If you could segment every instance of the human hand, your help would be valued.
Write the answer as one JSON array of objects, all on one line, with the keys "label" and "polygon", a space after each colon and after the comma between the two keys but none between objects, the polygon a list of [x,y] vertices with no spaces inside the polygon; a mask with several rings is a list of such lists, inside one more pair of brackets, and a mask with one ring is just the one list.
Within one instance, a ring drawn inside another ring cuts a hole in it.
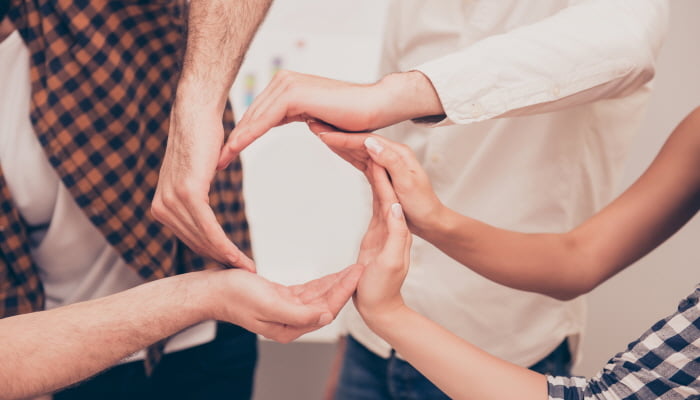
[{"label": "human hand", "polygon": [[223,149],[217,167],[222,168],[232,161],[238,153],[273,127],[296,121],[304,121],[314,119],[322,121],[344,131],[355,132],[377,129],[408,119],[443,113],[441,103],[431,83],[422,73],[415,71],[388,75],[375,84],[356,84],[288,71],[280,71],[274,77],[268,86],[254,101],[233,131]]},{"label": "human hand", "polygon": [[343,270],[300,285],[286,286],[272,282],[258,275],[239,270],[211,271],[205,290],[208,294],[209,308],[213,311],[210,318],[231,322],[278,342],[287,343],[304,334],[320,328],[332,322],[354,292],[364,267],[355,263]]},{"label": "human hand", "polygon": [[216,158],[219,154],[224,136],[223,126],[220,115],[215,112],[199,112],[194,104],[188,104],[186,109],[176,101],[171,117],[170,128],[165,156],[161,168],[157,187],[151,210],[154,217],[170,229],[186,244],[194,251],[229,266],[239,267],[252,272],[256,270],[254,262],[231,242],[218,222],[209,204],[209,195],[210,185],[216,171]]},{"label": "human hand", "polygon": [[446,208],[435,194],[427,174],[409,147],[374,134],[352,134],[336,132],[329,126],[316,122],[309,122],[310,129],[319,136],[324,143],[333,151],[368,176],[369,167],[373,162],[387,170],[391,179],[391,183],[405,214],[409,226],[413,232],[420,236],[426,231],[433,228],[433,224],[441,220],[440,216],[446,212]]},{"label": "human hand", "polygon": [[355,305],[362,316],[369,324],[377,318],[385,317],[404,306],[400,290],[407,273],[410,257],[411,235],[403,215],[402,208],[389,181],[386,170],[375,163],[370,161],[367,176],[372,187],[373,199],[373,215],[366,233],[361,242],[358,263],[366,265],[366,269],[359,282],[357,292],[354,298]]}]

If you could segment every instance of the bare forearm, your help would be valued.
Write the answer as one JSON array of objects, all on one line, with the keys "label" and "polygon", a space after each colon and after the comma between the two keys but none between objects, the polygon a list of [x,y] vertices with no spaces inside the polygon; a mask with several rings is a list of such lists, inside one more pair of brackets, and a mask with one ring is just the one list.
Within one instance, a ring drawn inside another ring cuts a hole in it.
[{"label": "bare forearm", "polygon": [[530,234],[500,229],[465,216],[445,208],[443,215],[431,228],[418,233],[423,237],[451,257],[483,276],[493,281],[516,289],[540,293],[560,299],[569,299],[587,291],[589,284],[580,244],[576,242],[570,234]]},{"label": "bare forearm", "polygon": [[222,111],[230,88],[243,60],[244,56],[257,29],[264,18],[272,0],[192,0],[190,4],[187,46],[182,74],[178,88],[178,103],[186,102],[217,107],[216,111]]},{"label": "bare forearm", "polygon": [[497,228],[461,215],[442,206],[436,217],[425,222],[424,226],[418,226],[416,233],[432,243],[456,260],[487,278],[513,288],[540,293],[561,299],[571,299],[592,289],[652,250],[683,226],[700,209],[700,179],[698,155],[700,151],[700,110],[696,110],[678,126],[648,170],[628,189],[611,204],[570,232],[559,234],[536,234],[520,233]]},{"label": "bare forearm", "polygon": [[547,384],[544,376],[497,358],[467,342],[407,307],[403,307],[389,315],[371,316],[366,319],[371,329],[389,343],[403,357],[427,377],[450,397],[456,400],[467,399],[505,399],[542,400],[547,398]]},{"label": "bare forearm", "polygon": [[201,301],[192,301],[194,279],[189,281],[187,286],[183,277],[189,274],[146,284],[127,291],[103,298],[46,311],[11,317],[0,320],[0,386],[0,399],[24,398],[56,390],[84,379],[116,363],[125,357],[159,340],[207,318],[200,306]]},{"label": "bare forearm", "polygon": [[424,120],[429,121],[433,119],[438,120],[444,118],[444,110],[437,93],[429,79],[422,73],[418,71],[408,71],[399,73],[389,74],[383,78],[375,85],[386,100],[377,111],[374,120],[370,125],[371,130],[408,120]]}]

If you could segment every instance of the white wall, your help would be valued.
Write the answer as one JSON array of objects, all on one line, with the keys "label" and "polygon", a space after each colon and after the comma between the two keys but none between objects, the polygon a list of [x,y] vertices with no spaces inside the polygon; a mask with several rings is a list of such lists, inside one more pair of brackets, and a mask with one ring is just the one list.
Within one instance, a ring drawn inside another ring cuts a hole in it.
[{"label": "white wall", "polygon": [[[278,129],[245,153],[246,191],[256,254],[263,274],[285,282],[300,281],[343,266],[352,261],[357,234],[364,228],[365,213],[359,204],[364,201],[363,184],[357,175],[332,157],[299,127]],[[272,58],[282,53],[285,68],[305,71],[347,80],[370,81],[374,76],[386,0],[277,0],[251,51],[241,76],[250,71],[258,71],[258,90],[262,89],[272,67]],[[611,355],[621,350],[654,322],[672,311],[680,298],[691,291],[699,277],[700,253],[696,251],[700,237],[700,221],[696,218],[672,239],[636,264],[595,290],[589,297],[588,327],[584,340],[584,358],[574,372],[589,376],[599,369]],[[646,121],[631,155],[625,180],[620,189],[630,184],[649,164],[671,130],[694,107],[700,104],[700,24],[696,23],[700,12],[700,0],[674,0],[667,39],[658,64],[656,86]],[[336,332],[332,329],[308,338],[312,343],[281,345],[265,342],[261,343],[261,360],[258,372],[256,400],[319,398],[333,351],[333,345],[317,342],[330,339]],[[239,81],[234,97],[240,112],[244,96]],[[305,42],[304,51],[296,46],[299,37]],[[340,233],[333,226],[350,227]],[[303,153],[289,150],[303,148]]]}]

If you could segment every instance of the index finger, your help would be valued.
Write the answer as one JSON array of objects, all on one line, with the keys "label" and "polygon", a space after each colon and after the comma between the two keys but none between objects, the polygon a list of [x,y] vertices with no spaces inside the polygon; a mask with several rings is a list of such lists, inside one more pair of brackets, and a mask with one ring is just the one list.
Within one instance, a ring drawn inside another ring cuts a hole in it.
[{"label": "index finger", "polygon": [[188,208],[203,238],[209,245],[207,250],[219,261],[229,265],[247,270],[254,273],[256,272],[256,267],[253,261],[246,255],[229,239],[216,218],[211,208],[208,203],[192,205]]}]

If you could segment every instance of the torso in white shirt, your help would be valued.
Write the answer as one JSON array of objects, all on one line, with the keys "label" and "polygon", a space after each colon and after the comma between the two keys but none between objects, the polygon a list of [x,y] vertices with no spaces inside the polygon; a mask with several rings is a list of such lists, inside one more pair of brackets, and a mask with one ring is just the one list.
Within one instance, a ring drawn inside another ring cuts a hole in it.
[{"label": "torso in white shirt", "polygon": [[[449,207],[460,213],[503,228],[527,232],[564,232],[574,227],[610,201],[622,171],[626,154],[641,121],[649,93],[647,87],[642,87],[624,99],[602,101],[538,115],[490,120],[470,124],[431,128],[407,122],[379,131],[383,135],[411,146],[428,173],[438,196]],[[560,302],[544,296],[510,289],[487,280],[452,259],[427,242],[416,237],[412,251],[411,266],[402,291],[407,304],[451,331],[493,354],[524,366],[530,366],[548,354],[568,336],[575,349],[584,324],[585,306],[583,300]],[[556,13],[576,1],[557,0],[533,1],[394,0],[390,8],[381,74],[407,70],[493,35],[536,22]],[[390,346],[371,332],[354,309],[347,318],[349,333],[374,352],[386,358],[390,352]]]},{"label": "torso in white shirt", "polygon": [[[0,149],[0,165],[15,205],[29,228],[31,241],[31,255],[37,266],[46,296],[46,309],[101,297],[131,288],[144,282],[140,276],[127,265],[80,209],[50,164],[34,132],[29,116],[30,95],[29,54],[18,33],[16,31],[0,44]],[[215,334],[215,323],[210,321],[191,328],[174,337],[167,345],[166,352],[171,352],[211,341]],[[142,358],[142,351],[128,360]]]}]

